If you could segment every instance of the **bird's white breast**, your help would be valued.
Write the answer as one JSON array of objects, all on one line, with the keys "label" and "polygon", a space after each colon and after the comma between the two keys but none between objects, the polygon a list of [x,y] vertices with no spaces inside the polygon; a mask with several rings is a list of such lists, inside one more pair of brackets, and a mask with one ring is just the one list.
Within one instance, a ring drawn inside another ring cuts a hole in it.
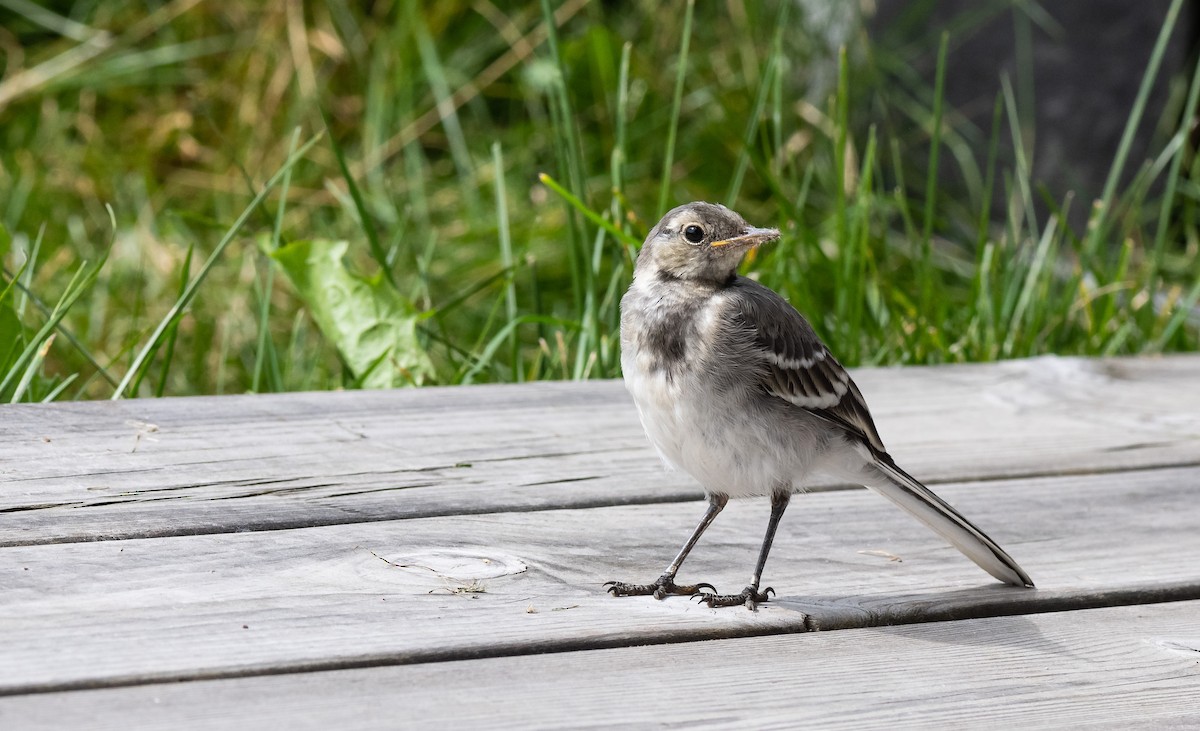
[{"label": "bird's white breast", "polygon": [[[756,395],[752,373],[766,362],[761,352],[733,341],[739,340],[724,309],[732,304],[720,290],[703,300],[671,301],[686,296],[658,282],[640,283],[636,279],[622,304],[622,363],[626,387],[632,396],[649,439],[668,465],[686,472],[698,480],[706,490],[736,497],[763,494],[802,482],[817,464],[815,421],[794,413],[787,417],[763,412],[769,405]],[[681,357],[665,358],[661,328],[665,322],[685,333]],[[691,313],[680,320],[679,312]]]},{"label": "bird's white breast", "polygon": [[686,330],[685,349],[678,361],[667,363],[648,340],[654,327],[662,325],[654,320],[675,305],[673,292],[641,280],[635,280],[626,299],[628,307],[638,307],[647,321],[633,323],[627,315],[622,322],[622,364],[625,386],[632,396],[642,424],[653,445],[668,466],[692,473],[696,448],[695,419],[697,377],[706,359],[706,346],[711,343],[722,301],[721,294],[714,295],[685,322],[669,325]]},{"label": "bird's white breast", "polygon": [[753,442],[756,425],[745,423],[741,415],[726,402],[731,394],[724,394],[713,382],[710,352],[717,344],[721,309],[726,304],[721,293],[713,294],[701,306],[693,307],[687,321],[669,323],[686,333],[682,357],[666,360],[656,346],[654,329],[664,324],[653,319],[679,309],[661,306],[673,296],[672,292],[635,283],[630,293],[635,302],[651,302],[659,306],[640,309],[643,317],[637,327],[627,321],[622,324],[622,363],[626,387],[632,396],[649,439],[667,465],[688,472],[707,489],[736,495],[762,493],[761,479],[742,473],[743,456],[735,451],[749,438]]}]

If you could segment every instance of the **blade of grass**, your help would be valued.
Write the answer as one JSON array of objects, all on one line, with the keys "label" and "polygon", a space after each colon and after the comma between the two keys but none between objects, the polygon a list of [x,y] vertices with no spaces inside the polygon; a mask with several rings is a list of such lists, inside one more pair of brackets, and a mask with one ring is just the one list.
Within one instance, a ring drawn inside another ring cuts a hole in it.
[{"label": "blade of grass", "polygon": [[10,399],[10,403],[16,403],[20,402],[25,393],[44,360],[56,337],[56,333],[51,332],[39,348],[28,364]]},{"label": "blade of grass", "polygon": [[1174,29],[1184,2],[1180,0],[1174,0],[1169,8],[1143,75],[1139,89],[1127,121],[1099,201],[1092,215],[1082,254],[1085,268],[1098,247],[1100,241],[1107,233],[1110,215],[1110,209],[1113,204],[1116,190],[1131,148],[1135,134],[1147,106],[1148,98],[1166,50],[1168,41]]},{"label": "blade of grass", "polygon": [[215,380],[215,391],[216,395],[221,395],[225,394],[226,374],[230,346],[231,328],[227,326],[223,327],[219,327],[220,333],[220,344],[217,357],[217,368]]},{"label": "blade of grass", "polygon": [[285,161],[284,165],[273,175],[227,231],[218,243],[195,278],[189,284],[151,334],[148,341],[138,354],[111,396],[113,401],[123,397],[130,384],[143,366],[155,353],[162,344],[162,339],[166,331],[190,303],[227,246],[232,242],[245,223],[270,192],[286,174],[320,138],[320,134],[314,136]]},{"label": "blade of grass", "polygon": [[[487,316],[482,326],[478,328],[479,334],[476,340],[470,347],[470,353],[478,353],[488,339],[493,325],[499,317],[503,302],[503,298],[497,298],[492,300]],[[489,358],[486,365],[494,374],[495,379],[503,374],[503,366],[493,358]],[[516,329],[509,329],[509,334],[514,333]]]},{"label": "blade of grass", "polygon": [[78,373],[72,373],[67,376],[54,388],[45,396],[41,400],[42,403],[48,403],[57,399],[67,387],[71,385],[78,377]]},{"label": "blade of grass", "polygon": [[[554,144],[560,164],[564,170],[569,187],[576,196],[586,200],[586,166],[577,126],[578,121],[571,98],[569,80],[571,75],[559,47],[557,24],[548,0],[541,0],[541,5],[548,49],[557,70],[557,76],[550,88],[550,106]],[[582,312],[586,295],[594,286],[591,269],[587,265],[586,241],[588,237],[586,227],[570,206],[566,207],[569,236],[568,255],[573,311]]]},{"label": "blade of grass", "polygon": [[897,209],[903,222],[905,238],[909,241],[920,241],[911,207],[911,200],[905,178],[903,158],[898,139],[892,138],[890,147],[895,181],[893,195]]},{"label": "blade of grass", "polygon": [[[95,369],[96,373],[111,385],[115,387],[118,382],[105,366],[101,364],[86,345],[60,320],[56,327],[56,331],[65,338],[70,345]],[[16,274],[9,272],[7,268],[0,268],[0,273],[9,280],[10,285],[23,292],[43,316],[49,316],[52,311],[35,293],[24,287],[18,280],[23,267]]]},{"label": "blade of grass", "polygon": [[[1166,179],[1166,187],[1161,201],[1151,256],[1151,279],[1152,295],[1157,290],[1158,284],[1157,280],[1163,270],[1163,259],[1166,241],[1171,222],[1170,217],[1176,197],[1176,190],[1180,177],[1180,172],[1186,153],[1186,145],[1180,143],[1172,158],[1170,169]],[[1185,142],[1191,132],[1200,99],[1200,57],[1198,57],[1191,78],[1187,98],[1175,139]]]},{"label": "blade of grass", "polygon": [[684,85],[687,73],[688,57],[694,13],[695,0],[687,0],[685,12],[681,44],[677,64],[675,84],[673,93],[670,119],[667,134],[655,219],[659,218],[666,212],[670,191],[676,139]]},{"label": "blade of grass", "polygon": [[774,78],[779,72],[782,54],[782,36],[790,3],[785,2],[780,4],[776,24],[776,31],[766,65],[762,73],[751,109],[747,116],[745,129],[743,134],[741,150],[725,197],[725,205],[731,207],[736,203],[750,159],[750,153],[758,127],[772,88],[774,88]]},{"label": "blade of grass", "polygon": [[8,281],[0,292],[0,303],[3,303],[6,299],[10,297],[15,289],[19,289],[19,280],[26,268],[30,266],[30,262],[27,258],[17,270],[15,273],[10,273],[6,268],[2,270],[4,277]]},{"label": "blade of grass", "polygon": [[[161,370],[155,392],[155,396],[161,398],[164,393],[174,353],[177,338],[179,321],[177,319],[168,330],[166,336],[167,340],[164,351]],[[189,245],[179,280],[179,296],[181,296],[190,277],[190,272],[194,251],[194,243]],[[140,382],[142,377],[140,376],[131,387],[131,392],[138,393]],[[147,369],[142,369],[144,374]]]},{"label": "blade of grass", "polygon": [[1099,315],[1099,323],[1114,322],[1117,308],[1125,297],[1125,293],[1120,291],[1124,284],[1134,251],[1134,242],[1128,238],[1122,242],[1121,249],[1116,269],[1110,276],[1105,276],[1106,280],[1117,287],[1104,297],[1104,303]]},{"label": "blade of grass", "polygon": [[1028,227],[1028,235],[1031,242],[1039,239],[1037,222],[1030,185],[1031,171],[1031,162],[1026,155],[1026,145],[1024,141],[1015,94],[1009,77],[1006,73],[1001,76],[1002,92],[1006,106],[1013,148],[1016,160],[1015,180],[1019,194],[1018,202],[1021,206],[1014,212],[1010,203],[1010,215],[1012,222],[1014,242],[1018,240],[1018,235],[1022,220]]},{"label": "blade of grass", "polygon": [[[612,189],[612,199],[610,203],[610,219],[621,227],[622,233],[628,229],[628,222],[623,219],[622,210],[625,206],[625,169],[628,140],[629,71],[632,46],[630,42],[623,43],[618,79],[617,108],[615,118],[615,145],[611,155],[610,174]],[[623,246],[628,261],[633,261],[636,256],[635,244],[621,238],[616,239]]]},{"label": "blade of grass", "polygon": [[[851,256],[847,246],[849,220],[847,195],[848,191],[847,150],[849,142],[849,73],[846,47],[839,48],[838,59],[838,80],[836,104],[836,133],[834,151],[834,210],[836,238],[835,244],[838,248],[838,258],[845,263]],[[838,282],[835,304],[835,312],[839,315],[845,312],[847,299],[850,295],[848,282],[843,279]],[[838,270],[845,277],[846,272],[844,267]]]},{"label": "blade of grass", "polygon": [[999,138],[1003,109],[1003,96],[998,92],[994,104],[991,128],[989,139],[986,168],[986,177],[980,201],[980,212],[977,221],[977,228],[976,247],[980,251],[990,236],[991,212],[993,200],[999,144]]},{"label": "blade of grass", "polygon": [[[341,148],[330,128],[323,109],[321,113],[329,139],[331,148],[337,161],[339,169],[346,184],[359,220],[359,225],[367,239],[372,256],[380,267],[387,281],[396,287],[394,275],[387,262],[387,254],[381,244],[371,216],[369,214],[359,187],[352,176]],[[284,170],[285,176],[290,166]]]},{"label": "blade of grass", "polygon": [[431,318],[448,313],[476,294],[490,287],[510,274],[510,270],[503,268],[477,282],[467,285],[436,306],[431,307],[423,314],[423,318]]},{"label": "blade of grass", "polygon": [[[772,169],[775,177],[780,179],[784,174],[785,166],[788,161],[785,152],[783,134],[783,117],[784,97],[782,65],[783,49],[782,44],[784,23],[780,21],[772,48],[772,57],[776,59],[775,64],[776,68],[772,76],[773,81],[769,101],[770,109],[771,135]],[[780,15],[784,17],[791,3],[781,3]]]},{"label": "blade of grass", "polygon": [[1117,354],[1124,345],[1135,330],[1137,326],[1136,322],[1130,320],[1124,321],[1113,335],[1105,344],[1100,353],[1102,357],[1110,357]]},{"label": "blade of grass", "polygon": [[553,326],[568,329],[574,329],[578,324],[562,319],[548,316],[527,314],[521,315],[506,323],[489,341],[478,356],[473,356],[474,362],[461,378],[460,384],[464,385],[472,383],[477,375],[489,366],[496,353],[506,342],[512,332],[522,325],[529,323],[534,323]]},{"label": "blade of grass", "polygon": [[862,359],[861,347],[864,341],[863,318],[866,296],[864,290],[867,280],[867,268],[870,255],[870,246],[874,177],[877,149],[877,129],[873,124],[869,129],[867,146],[859,174],[859,183],[856,205],[854,244],[851,253],[845,260],[850,266],[849,272],[844,272],[844,279],[852,283],[854,296],[849,299],[847,311],[843,315],[851,348],[849,356],[857,363]]},{"label": "blade of grass", "polygon": [[94,266],[90,266],[84,261],[76,271],[47,320],[31,339],[18,357],[11,365],[0,384],[0,394],[4,394],[19,372],[24,378],[25,368],[73,305],[95,280],[104,261],[103,259]]},{"label": "blade of grass", "polygon": [[[494,142],[492,148],[495,189],[495,200],[501,265],[507,271],[504,288],[506,321],[511,322],[517,318],[517,294],[515,282],[515,262],[513,256],[505,182],[505,170],[500,142]],[[514,328],[510,333],[508,344],[512,376],[515,381],[520,382],[524,380],[520,359],[517,333]]]},{"label": "blade of grass", "polygon": [[940,38],[933,102],[933,108],[930,137],[930,147],[925,192],[925,201],[921,241],[920,266],[920,286],[922,311],[932,315],[934,281],[934,274],[932,262],[932,235],[934,223],[941,142],[945,86],[946,62],[949,38],[948,32],[943,32]]},{"label": "blade of grass", "polygon": [[[576,360],[573,372],[573,380],[581,380],[586,369],[587,358],[593,353],[592,349],[601,339],[600,326],[598,321],[596,288],[593,284],[585,293],[584,305],[576,345]],[[606,231],[602,228],[597,228],[593,242],[593,255],[590,266],[590,282],[595,282],[599,272]]]},{"label": "blade of grass", "polygon": [[14,309],[18,318],[23,318],[29,298],[27,294],[31,289],[34,272],[47,224],[43,223],[39,228],[38,232],[29,248],[24,254],[29,266],[22,268],[22,276],[24,280],[18,290],[21,295],[14,301]]},{"label": "blade of grass", "polygon": [[[273,291],[275,267],[268,263],[264,277],[265,281],[259,293],[260,299],[257,345],[255,351],[255,360],[252,373],[251,392],[260,393],[260,383],[267,365],[271,366],[268,372],[270,383],[270,390],[276,392],[283,390],[282,375],[279,368],[277,354],[270,332],[270,321],[271,299]],[[279,202],[270,239],[270,248],[273,252],[281,246],[283,224],[291,181],[291,168],[285,174],[280,184]],[[295,127],[289,142],[288,153],[289,158],[294,154],[299,143],[301,128]],[[390,272],[390,260],[384,264]]]},{"label": "blade of grass", "polygon": [[1045,270],[1048,253],[1058,227],[1058,217],[1052,216],[1046,226],[1033,259],[1026,273],[1020,294],[1007,327],[1008,332],[1002,350],[1002,355],[1009,358],[1013,355],[1017,337],[1022,333],[1027,311],[1032,301],[1038,280]]},{"label": "blade of grass", "polygon": [[996,335],[996,322],[992,290],[992,268],[996,249],[993,242],[989,241],[982,246],[976,276],[976,289],[974,322],[979,324],[975,338],[979,347],[985,355],[984,360],[994,359],[998,354],[998,345]]},{"label": "blade of grass", "polygon": [[1035,119],[1036,107],[1035,84],[1036,79],[1033,49],[1033,22],[1029,9],[1030,3],[1019,0],[1013,6],[1013,28],[1016,83],[1016,96],[1023,140],[1027,146],[1025,152],[1027,157],[1032,158],[1035,147]]},{"label": "blade of grass", "polygon": [[1159,335],[1152,340],[1150,346],[1146,349],[1150,352],[1161,352],[1166,345],[1186,321],[1189,316],[1194,314],[1195,309],[1200,301],[1200,277],[1197,277],[1186,297],[1177,303],[1175,311]]},{"label": "blade of grass", "polygon": [[0,5],[21,16],[26,20],[65,37],[78,42],[84,42],[98,34],[97,30],[45,8],[29,0],[1,0]]},{"label": "blade of grass", "polygon": [[[474,179],[474,168],[447,77],[424,19],[424,14],[417,11],[419,3],[405,2],[405,6],[425,75],[434,94],[436,105],[442,126],[445,131],[451,154],[460,179],[465,181]],[[461,188],[468,208],[473,212],[480,207],[474,186],[466,185]]]},{"label": "blade of grass", "polygon": [[587,219],[612,235],[621,243],[635,246],[639,243],[637,239],[619,229],[601,215],[594,212],[581,200],[546,173],[539,173],[539,180],[553,192],[560,197],[573,208],[583,214]]}]

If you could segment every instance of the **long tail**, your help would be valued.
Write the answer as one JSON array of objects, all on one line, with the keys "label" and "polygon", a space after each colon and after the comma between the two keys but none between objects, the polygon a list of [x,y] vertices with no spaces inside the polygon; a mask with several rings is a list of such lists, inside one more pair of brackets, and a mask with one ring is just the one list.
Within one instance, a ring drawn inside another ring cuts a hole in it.
[{"label": "long tail", "polygon": [[874,465],[885,479],[867,486],[890,500],[943,537],[988,573],[999,580],[1015,586],[1034,587],[1033,582],[1025,571],[994,541],[975,526],[954,508],[917,480],[897,466],[887,454],[878,455]]}]

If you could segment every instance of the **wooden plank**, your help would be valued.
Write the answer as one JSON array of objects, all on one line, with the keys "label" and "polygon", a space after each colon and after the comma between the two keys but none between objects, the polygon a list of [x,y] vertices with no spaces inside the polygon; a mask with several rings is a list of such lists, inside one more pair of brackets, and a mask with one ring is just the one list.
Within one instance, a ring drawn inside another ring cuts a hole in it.
[{"label": "wooden plank", "polygon": [[[647,597],[610,599],[599,586],[606,579],[650,579],[658,573],[700,515],[701,504],[646,505],[431,518],[262,532],[10,547],[1,550],[0,694],[405,663],[767,634],[1033,612],[1079,607],[1200,598],[1200,535],[1194,521],[1200,498],[1200,466],[943,486],[939,491],[1005,545],[1040,584],[1037,591],[999,586],[938,538],[880,498],[861,489],[798,495],[784,520],[766,576],[780,596],[756,613],[742,609],[710,610],[681,597],[659,602]],[[733,592],[744,586],[765,522],[766,506],[762,500],[731,503],[690,558],[681,579],[704,579]],[[904,560],[892,561],[862,552],[881,549]]]},{"label": "wooden plank", "polygon": [[[643,435],[624,390],[617,381],[415,390],[174,399],[0,407],[0,545],[208,533],[337,524],[468,513],[675,501],[700,494],[687,476],[663,472]],[[951,481],[1198,464],[1200,456],[1200,355],[1103,360],[1043,358],[994,364],[894,369],[862,369],[855,372],[893,453],[906,468],[932,484]]]},{"label": "wooden plank", "polygon": [[934,727],[955,728],[1129,727],[1192,728],[1200,724],[1200,631],[1200,601],[920,625],[474,660],[0,698],[0,725],[25,729],[289,728],[563,728],[584,725],[856,728]]}]

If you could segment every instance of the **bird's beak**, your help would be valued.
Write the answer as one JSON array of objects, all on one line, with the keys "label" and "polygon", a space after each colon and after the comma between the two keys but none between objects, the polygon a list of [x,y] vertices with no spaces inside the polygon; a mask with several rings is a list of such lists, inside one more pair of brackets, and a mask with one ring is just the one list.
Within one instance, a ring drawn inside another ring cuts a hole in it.
[{"label": "bird's beak", "polygon": [[746,231],[739,236],[723,240],[712,242],[711,247],[733,246],[745,248],[749,248],[780,239],[780,233],[778,229],[749,227]]}]

